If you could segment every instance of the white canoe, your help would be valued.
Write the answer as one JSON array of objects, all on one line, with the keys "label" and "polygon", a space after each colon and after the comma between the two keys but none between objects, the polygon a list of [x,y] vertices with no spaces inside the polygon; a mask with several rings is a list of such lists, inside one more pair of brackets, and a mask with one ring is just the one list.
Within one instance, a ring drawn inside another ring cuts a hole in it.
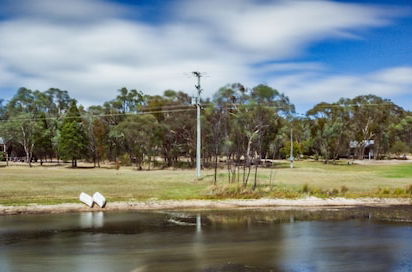
[{"label": "white canoe", "polygon": [[104,208],[106,204],[106,200],[104,196],[100,193],[99,192],[95,192],[93,195],[93,199],[96,204],[102,208]]},{"label": "white canoe", "polygon": [[80,201],[85,204],[91,208],[93,207],[94,203],[93,198],[89,195],[83,192],[82,192],[79,197]]}]

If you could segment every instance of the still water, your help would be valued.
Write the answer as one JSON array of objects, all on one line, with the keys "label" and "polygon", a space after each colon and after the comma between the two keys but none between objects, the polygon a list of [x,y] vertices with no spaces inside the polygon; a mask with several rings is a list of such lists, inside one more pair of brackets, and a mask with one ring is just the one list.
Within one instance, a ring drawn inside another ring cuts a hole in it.
[{"label": "still water", "polygon": [[397,208],[375,208],[304,210],[274,209],[258,210],[214,211],[175,211],[104,213],[103,212],[49,215],[0,216],[0,271],[137,271],[200,271],[204,272],[225,271],[241,272],[248,271],[412,271],[412,222],[412,207],[399,207]]}]

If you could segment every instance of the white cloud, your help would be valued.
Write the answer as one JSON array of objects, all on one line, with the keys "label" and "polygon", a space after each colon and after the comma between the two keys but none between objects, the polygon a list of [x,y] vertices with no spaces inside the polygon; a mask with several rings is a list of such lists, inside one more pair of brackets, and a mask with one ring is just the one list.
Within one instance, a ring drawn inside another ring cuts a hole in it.
[{"label": "white cloud", "polygon": [[128,14],[127,9],[123,6],[104,0],[44,0],[21,0],[17,1],[13,0],[3,0],[2,6],[3,14],[6,15],[11,15],[17,18],[28,18],[31,20],[49,21],[69,23],[82,23],[94,21],[100,19]]},{"label": "white cloud", "polygon": [[371,94],[386,97],[398,97],[410,93],[412,86],[412,66],[410,67],[397,67],[384,69],[361,76],[351,75],[339,75],[327,76],[316,73],[300,73],[289,76],[285,76],[273,79],[270,83],[282,90],[288,90],[288,94],[293,102],[303,105],[314,104],[322,101],[329,102],[334,102],[343,97],[354,97],[358,95]]},{"label": "white cloud", "polygon": [[[46,89],[53,86],[66,89],[83,103],[100,103],[114,97],[117,89],[123,86],[139,89],[147,93],[159,93],[169,88],[192,92],[194,81],[183,74],[195,70],[208,72],[211,77],[204,80],[204,88],[209,96],[226,83],[239,81],[250,86],[262,82],[268,82],[294,99],[329,99],[333,88],[342,92],[349,90],[356,92],[362,87],[369,87],[371,82],[377,91],[393,85],[402,93],[403,83],[409,84],[408,67],[384,71],[376,75],[379,80],[370,75],[365,79],[350,76],[320,77],[328,67],[321,63],[289,61],[291,57],[299,56],[305,52],[305,48],[317,41],[330,38],[351,39],[358,36],[361,30],[389,24],[394,16],[401,16],[399,10],[385,7],[327,1],[257,1],[253,0],[221,1],[182,0],[169,7],[169,15],[160,22],[149,23],[141,19],[127,19],[130,14],[142,14],[140,10],[101,0],[68,0],[64,1],[46,0],[22,0],[24,4],[9,0],[3,9],[5,14],[11,14],[9,18],[0,22],[0,90],[6,86],[24,86],[35,89]],[[285,72],[290,74],[278,76],[275,72]],[[298,95],[301,90],[305,90],[303,95]]]}]

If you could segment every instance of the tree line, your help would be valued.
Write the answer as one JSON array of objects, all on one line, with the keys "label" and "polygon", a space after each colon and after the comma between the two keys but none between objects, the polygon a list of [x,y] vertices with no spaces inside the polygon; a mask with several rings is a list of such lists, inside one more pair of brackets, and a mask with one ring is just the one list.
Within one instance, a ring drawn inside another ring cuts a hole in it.
[{"label": "tree line", "polygon": [[[266,160],[289,158],[292,149],[294,158],[310,157],[323,160],[327,163],[343,157],[364,159],[366,147],[373,144],[373,159],[381,159],[393,154],[400,155],[411,151],[412,141],[412,114],[389,100],[373,95],[363,95],[352,98],[342,98],[333,103],[318,103],[304,115],[295,113],[295,107],[286,95],[271,87],[263,84],[250,88],[238,83],[223,86],[212,97],[202,101],[202,152],[203,166],[217,169],[220,160],[224,160],[229,181],[248,182],[251,169]],[[28,164],[55,159],[71,161],[73,167],[77,167],[77,161],[81,159],[92,162],[98,168],[103,160],[119,164],[134,164],[137,169],[146,169],[168,167],[194,167],[196,154],[196,115],[191,96],[181,91],[167,90],[161,95],[147,95],[140,91],[121,88],[115,98],[100,105],[84,108],[64,90],[53,88],[43,91],[20,88],[10,101],[0,101],[0,136],[5,144],[5,151],[0,156],[5,159],[16,154],[22,154]]]}]

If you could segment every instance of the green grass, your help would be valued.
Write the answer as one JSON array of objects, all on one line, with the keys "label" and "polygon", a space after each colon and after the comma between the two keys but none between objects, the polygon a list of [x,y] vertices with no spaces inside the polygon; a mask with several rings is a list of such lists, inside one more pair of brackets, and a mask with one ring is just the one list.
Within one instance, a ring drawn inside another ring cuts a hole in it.
[{"label": "green grass", "polygon": [[[43,204],[52,204],[78,202],[79,192],[85,192],[91,194],[97,191],[101,192],[111,201],[143,201],[153,199],[171,199],[175,200],[188,199],[253,198],[265,197],[284,198],[296,198],[311,195],[322,197],[340,196],[349,197],[410,197],[412,192],[412,164],[394,165],[349,165],[344,162],[334,165],[326,165],[320,162],[305,161],[295,163],[296,168],[290,169],[287,163],[278,164],[273,170],[266,168],[258,170],[258,186],[255,191],[250,187],[244,188],[236,183],[227,185],[227,170],[220,168],[218,178],[218,186],[212,186],[213,176],[213,170],[207,170],[203,172],[204,178],[197,182],[194,177],[195,170],[171,170],[137,171],[130,168],[112,169],[73,169],[61,167],[36,167],[14,166],[0,169],[0,204],[7,205],[23,205],[32,203]],[[253,182],[254,173],[252,169],[250,176],[249,185]],[[272,171],[272,185],[269,184],[269,179]]]},{"label": "green grass", "polygon": [[396,165],[398,166],[393,166],[382,173],[384,177],[391,178],[412,178],[412,165]]}]

